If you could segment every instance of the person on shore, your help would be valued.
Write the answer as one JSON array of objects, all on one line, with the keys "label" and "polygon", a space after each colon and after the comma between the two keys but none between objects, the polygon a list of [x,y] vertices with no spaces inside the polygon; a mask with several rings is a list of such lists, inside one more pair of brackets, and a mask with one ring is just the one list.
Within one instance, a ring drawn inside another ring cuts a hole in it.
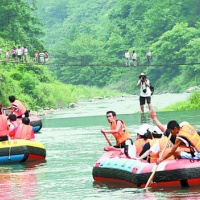
[{"label": "person on shore", "polygon": [[[169,152],[161,158],[158,159],[156,163],[159,164],[164,160],[168,158],[173,155],[177,158],[196,159],[200,159],[200,145],[199,140],[200,142],[200,137],[199,135],[193,127],[188,123],[184,123],[184,125],[180,126],[178,122],[174,120],[170,121],[169,121],[167,125],[167,129],[169,129],[172,135],[176,135],[176,138],[175,143],[172,147],[170,152]],[[188,152],[182,151],[182,145],[183,145],[189,149],[190,151]],[[181,147],[181,148],[179,151],[178,148]]]},{"label": "person on shore", "polygon": [[140,98],[139,96],[140,105],[141,113],[144,114],[144,109],[145,101],[147,102],[149,110],[152,110],[151,99],[150,81],[147,79],[145,74],[143,73],[141,73],[139,77],[139,79],[137,83],[137,86],[140,87]]},{"label": "person on shore", "polygon": [[33,128],[30,124],[30,119],[28,117],[24,117],[23,119],[22,117],[22,123],[18,126],[13,129],[9,134],[12,139],[18,139],[33,140],[35,137],[34,133]]},{"label": "person on shore", "polygon": [[115,137],[116,141],[116,145],[114,146],[110,146],[103,148],[107,151],[114,150],[114,151],[119,150],[121,150],[121,148],[124,148],[124,152],[127,156],[132,157],[131,152],[131,147],[133,143],[132,140],[132,138],[123,120],[119,119],[117,119],[116,114],[114,111],[107,111],[106,115],[107,119],[110,124],[110,128],[109,130],[101,129],[101,132],[107,137],[105,134],[111,134]]},{"label": "person on shore", "polygon": [[128,50],[126,50],[125,53],[125,60],[126,66],[130,66],[130,54]]},{"label": "person on shore", "polygon": [[133,65],[136,66],[137,66],[137,55],[135,51],[136,50],[134,50],[131,55],[133,61]]},{"label": "person on shore", "polygon": [[9,114],[14,114],[18,117],[17,118],[27,117],[29,116],[29,112],[21,101],[15,98],[15,96],[9,96],[9,100],[11,104],[10,105],[8,108],[4,108],[4,110],[11,110],[11,113]]},{"label": "person on shore", "polygon": [[9,129],[6,116],[3,111],[3,107],[1,102],[0,105],[0,142],[5,141],[9,139],[8,137],[9,133]]}]

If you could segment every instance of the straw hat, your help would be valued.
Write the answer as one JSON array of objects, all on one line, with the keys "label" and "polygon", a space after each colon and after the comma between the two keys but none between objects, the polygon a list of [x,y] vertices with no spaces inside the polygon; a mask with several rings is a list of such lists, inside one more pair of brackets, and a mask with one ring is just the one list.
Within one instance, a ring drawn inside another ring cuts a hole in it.
[{"label": "straw hat", "polygon": [[139,77],[140,79],[141,77],[142,76],[146,77],[147,76],[143,73],[141,73]]}]

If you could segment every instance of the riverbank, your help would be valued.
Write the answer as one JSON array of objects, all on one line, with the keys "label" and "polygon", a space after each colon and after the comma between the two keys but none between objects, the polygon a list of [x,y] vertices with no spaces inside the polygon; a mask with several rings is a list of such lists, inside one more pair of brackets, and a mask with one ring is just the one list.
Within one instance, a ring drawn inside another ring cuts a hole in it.
[{"label": "riverbank", "polygon": [[[140,112],[139,97],[140,96],[134,95],[123,95],[119,97],[105,98],[101,98],[88,100],[84,100],[80,101],[71,108],[68,108],[62,109],[64,114],[65,113],[67,113],[67,117],[89,116],[104,115],[105,115],[106,111],[111,110],[115,111],[118,114],[128,114]],[[175,94],[171,94],[167,93],[167,94],[152,95],[152,105],[154,110],[157,110],[162,109],[177,102],[186,100],[188,98],[190,94],[188,93]],[[53,112],[54,114],[59,113],[57,112],[62,113],[60,110],[45,110],[42,112],[48,114]],[[145,112],[148,112],[148,108],[146,104],[145,107]],[[58,117],[63,117],[59,115]]]}]

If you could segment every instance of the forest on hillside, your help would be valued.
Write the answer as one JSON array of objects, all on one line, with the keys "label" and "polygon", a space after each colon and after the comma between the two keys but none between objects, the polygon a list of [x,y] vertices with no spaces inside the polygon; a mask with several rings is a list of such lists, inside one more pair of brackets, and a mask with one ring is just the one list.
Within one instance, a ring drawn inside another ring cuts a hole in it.
[{"label": "forest on hillside", "polygon": [[[43,108],[58,108],[67,107],[72,102],[76,102],[80,99],[86,99],[98,97],[106,97],[118,95],[120,94],[115,91],[111,91],[107,89],[100,89],[97,87],[87,87],[83,85],[75,86],[71,84],[65,84],[57,80],[57,78],[53,72],[48,69],[48,65],[44,65],[33,60],[33,58],[35,51],[41,52],[45,50],[44,42],[45,30],[43,27],[43,20],[36,14],[37,10],[36,0],[1,0],[0,3],[0,78],[0,84],[1,88],[0,93],[0,101],[4,107],[8,107],[10,103],[8,99],[10,95],[16,96],[16,98],[21,100],[26,105],[27,109],[36,110]],[[17,49],[14,54],[13,49]],[[26,56],[25,53],[25,48],[26,50]]]},{"label": "forest on hillside", "polygon": [[[81,0],[44,0],[35,2],[38,8],[37,16],[38,14],[42,21],[45,34],[42,38],[50,56],[50,61],[49,68],[63,82],[77,85],[81,84],[90,86],[95,85],[99,87],[107,87],[125,92],[134,93],[138,93],[138,88],[135,86],[140,73],[145,72],[150,80],[156,88],[156,92],[181,92],[192,86],[199,85],[198,75],[200,68],[199,56],[200,46],[200,0],[137,0],[133,1],[129,0],[99,0],[95,1],[89,0],[85,1]],[[125,50],[136,51],[137,55],[137,65],[135,68],[131,59],[131,67],[125,66],[125,60],[124,56]],[[146,52],[147,48],[151,51],[153,56],[151,66],[147,67]]]},{"label": "forest on hillside", "polygon": [[[29,57],[33,57],[35,51],[48,51],[49,55],[49,64],[45,66],[41,66],[36,63],[17,64],[7,63],[3,61],[0,62],[1,95],[1,100],[6,101],[8,92],[12,92],[20,95],[27,100],[32,107],[37,105],[44,106],[47,104],[53,105],[64,104],[71,101],[71,96],[67,97],[63,97],[66,92],[61,91],[60,97],[55,91],[51,96],[51,100],[47,99],[58,83],[57,79],[64,83],[60,88],[68,87],[67,89],[68,93],[75,95],[74,91],[77,85],[101,88],[106,88],[113,91],[125,92],[133,94],[138,94],[138,89],[136,83],[141,72],[146,73],[148,78],[155,88],[155,93],[172,92],[181,92],[192,86],[199,86],[199,81],[198,77],[200,68],[199,56],[200,46],[200,2],[196,0],[144,0],[137,0],[133,1],[127,0],[99,0],[95,1],[89,0],[85,1],[81,0],[45,0],[41,1],[35,0],[2,0],[0,3],[0,46],[3,50],[3,59],[5,59],[5,53],[6,49],[11,49],[15,46],[27,46]],[[133,66],[133,63],[131,59],[131,66],[125,66],[125,61],[124,54],[127,49],[131,53],[134,49],[137,54],[137,66]],[[153,56],[151,65],[147,66],[146,49],[151,51]],[[58,95],[60,99],[65,99],[63,103],[58,103]],[[75,92],[80,96],[84,93]],[[47,91],[43,87],[48,88]]]}]

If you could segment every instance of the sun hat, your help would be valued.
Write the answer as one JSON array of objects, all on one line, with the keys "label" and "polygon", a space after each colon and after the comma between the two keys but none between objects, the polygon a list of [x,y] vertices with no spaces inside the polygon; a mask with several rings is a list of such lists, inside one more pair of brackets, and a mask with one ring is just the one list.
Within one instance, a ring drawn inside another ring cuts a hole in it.
[{"label": "sun hat", "polygon": [[180,127],[185,126],[183,125],[187,125],[190,124],[186,121],[184,121],[180,123]]},{"label": "sun hat", "polygon": [[156,126],[154,126],[152,130],[152,133],[155,134],[163,134],[163,132]]},{"label": "sun hat", "polygon": [[143,124],[138,130],[135,131],[140,135],[145,135],[143,134],[147,133],[147,131],[150,127],[151,126],[147,124]]},{"label": "sun hat", "polygon": [[142,76],[146,77],[147,76],[143,73],[141,73],[139,77],[140,79],[141,77]]}]

